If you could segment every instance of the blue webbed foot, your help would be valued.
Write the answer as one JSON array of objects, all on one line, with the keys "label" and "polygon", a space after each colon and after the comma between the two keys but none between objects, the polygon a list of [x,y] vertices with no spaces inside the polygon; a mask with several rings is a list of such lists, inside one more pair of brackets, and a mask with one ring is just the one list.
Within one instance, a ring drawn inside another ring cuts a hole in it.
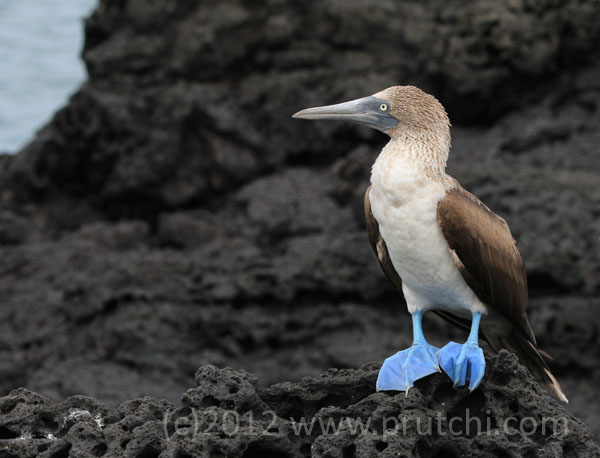
[{"label": "blue webbed foot", "polygon": [[414,381],[439,371],[438,356],[439,349],[427,343],[417,343],[407,349],[399,352],[385,360],[379,372],[376,387],[377,391],[395,390],[398,391],[408,391],[413,385]]},{"label": "blue webbed foot", "polygon": [[469,387],[470,391],[474,390],[480,383],[483,378],[485,370],[485,361],[483,352],[476,342],[468,341],[462,345],[455,342],[450,342],[439,351],[438,357],[440,366],[454,382],[454,386],[464,386],[469,380]]}]

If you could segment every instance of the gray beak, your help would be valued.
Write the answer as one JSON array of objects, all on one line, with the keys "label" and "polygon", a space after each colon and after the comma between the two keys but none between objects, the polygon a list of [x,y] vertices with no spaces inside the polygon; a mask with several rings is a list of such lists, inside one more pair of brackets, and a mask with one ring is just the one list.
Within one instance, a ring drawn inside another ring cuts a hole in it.
[{"label": "gray beak", "polygon": [[[390,114],[390,105],[387,101],[371,96],[338,104],[326,106],[305,109],[300,111],[293,115],[293,118],[316,120],[339,120],[348,121],[364,125],[384,132],[394,127],[398,124],[398,120]],[[382,105],[387,106],[386,110],[381,109]]]}]

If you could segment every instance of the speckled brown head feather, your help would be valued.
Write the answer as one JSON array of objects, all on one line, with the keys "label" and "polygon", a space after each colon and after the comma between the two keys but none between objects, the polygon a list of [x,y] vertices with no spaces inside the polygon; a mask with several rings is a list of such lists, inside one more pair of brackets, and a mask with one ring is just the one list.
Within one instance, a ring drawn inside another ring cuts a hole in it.
[{"label": "speckled brown head feather", "polygon": [[393,86],[373,96],[389,102],[391,115],[398,120],[398,124],[393,128],[385,131],[397,144],[402,144],[405,152],[412,152],[416,161],[423,165],[424,172],[432,179],[444,179],[446,165],[451,144],[450,127],[450,122],[447,114],[441,103],[434,97],[413,86]]},{"label": "speckled brown head feather", "polygon": [[416,87],[412,86],[394,86],[373,95],[390,103],[390,114],[400,121],[397,127],[387,133],[391,136],[401,133],[417,134],[424,131],[432,131],[436,135],[444,134],[447,137],[449,145],[450,133],[449,129],[450,123],[448,116],[443,106],[436,98]]}]

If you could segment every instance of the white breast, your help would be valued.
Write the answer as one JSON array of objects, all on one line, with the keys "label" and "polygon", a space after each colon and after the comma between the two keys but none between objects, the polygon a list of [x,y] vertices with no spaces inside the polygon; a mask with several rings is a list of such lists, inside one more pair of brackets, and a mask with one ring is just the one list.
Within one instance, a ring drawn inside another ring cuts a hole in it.
[{"label": "white breast", "polygon": [[413,157],[398,150],[398,146],[391,143],[382,152],[373,167],[371,178],[370,202],[373,215],[378,222],[381,235],[387,246],[391,260],[403,283],[403,291],[408,304],[409,311],[433,309],[445,309],[457,312],[466,311],[470,312],[481,311],[485,312],[485,308],[465,282],[454,262],[453,256],[441,231],[437,218],[437,208],[439,201],[444,198],[446,191],[443,181],[429,178]]}]

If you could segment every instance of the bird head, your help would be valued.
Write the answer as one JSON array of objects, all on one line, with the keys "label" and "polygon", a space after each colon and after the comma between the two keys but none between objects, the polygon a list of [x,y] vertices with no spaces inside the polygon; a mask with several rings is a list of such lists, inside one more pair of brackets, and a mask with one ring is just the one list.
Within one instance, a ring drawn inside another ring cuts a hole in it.
[{"label": "bird head", "polygon": [[293,118],[316,120],[344,120],[367,126],[385,133],[393,139],[400,139],[404,138],[414,141],[436,142],[444,145],[447,150],[450,144],[449,121],[447,114],[440,102],[434,97],[413,86],[394,86],[370,96],[338,104],[305,109],[294,114]]}]

